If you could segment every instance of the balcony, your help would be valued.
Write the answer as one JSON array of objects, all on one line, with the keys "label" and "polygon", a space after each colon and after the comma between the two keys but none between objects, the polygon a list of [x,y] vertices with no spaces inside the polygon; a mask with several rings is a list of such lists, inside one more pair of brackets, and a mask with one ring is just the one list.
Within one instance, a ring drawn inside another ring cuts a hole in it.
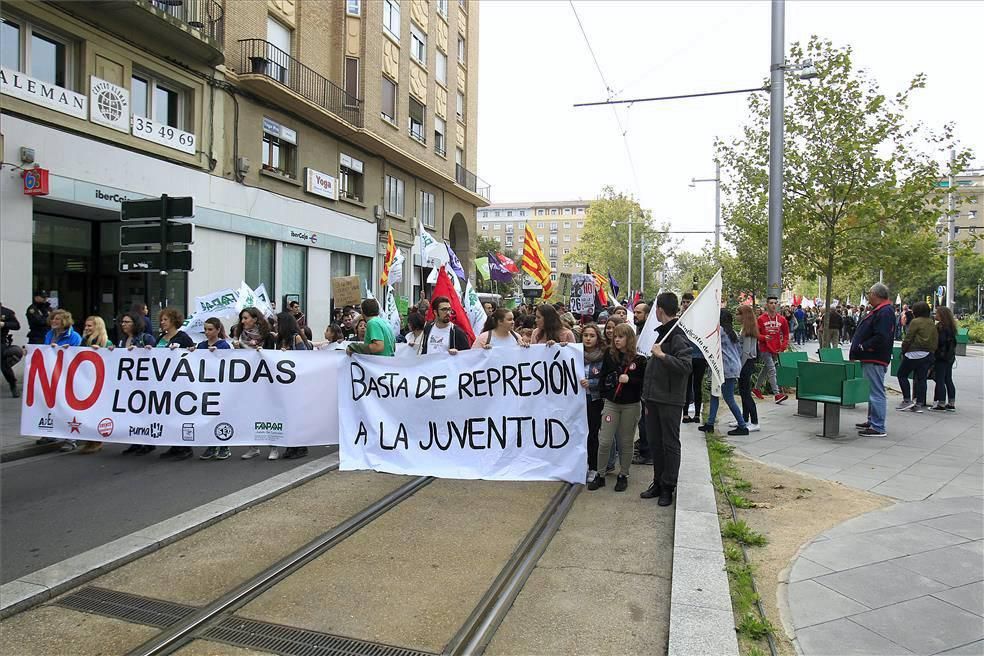
[{"label": "balcony", "polygon": [[[240,39],[240,59],[237,69],[242,83],[258,93],[279,104],[284,102],[283,89],[287,90],[333,115],[350,126],[363,127],[362,101],[347,92],[267,41],[260,39]],[[303,112],[319,123],[323,123],[323,117],[313,115],[309,108],[300,105],[292,108]]]},{"label": "balcony", "polygon": [[203,62],[213,66],[225,62],[222,47],[223,40],[224,14],[223,6],[216,0],[90,0],[83,2],[72,0],[48,0],[53,4],[71,14],[78,16],[118,34],[129,35],[139,34],[141,43],[161,54],[172,56],[178,53],[188,59]]},{"label": "balcony", "polygon": [[469,171],[459,164],[456,164],[456,172],[455,179],[457,184],[485,199],[490,201],[490,185],[473,173]]}]

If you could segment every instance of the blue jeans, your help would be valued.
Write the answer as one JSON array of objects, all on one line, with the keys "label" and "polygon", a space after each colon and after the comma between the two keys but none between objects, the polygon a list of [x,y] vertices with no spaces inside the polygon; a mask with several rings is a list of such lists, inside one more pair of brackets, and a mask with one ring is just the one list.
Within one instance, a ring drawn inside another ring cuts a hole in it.
[{"label": "blue jeans", "polygon": [[873,363],[862,363],[862,368],[865,379],[869,382],[870,392],[868,406],[868,421],[874,429],[885,433],[886,409],[886,398],[884,382],[887,366]]},{"label": "blue jeans", "polygon": [[[736,420],[739,428],[745,428],[746,424],[743,418],[742,410],[738,405],[735,399],[734,394],[737,378],[727,378],[721,386],[721,394]],[[720,400],[718,397],[712,395],[710,405],[710,411],[705,425],[713,426],[715,422]]]}]

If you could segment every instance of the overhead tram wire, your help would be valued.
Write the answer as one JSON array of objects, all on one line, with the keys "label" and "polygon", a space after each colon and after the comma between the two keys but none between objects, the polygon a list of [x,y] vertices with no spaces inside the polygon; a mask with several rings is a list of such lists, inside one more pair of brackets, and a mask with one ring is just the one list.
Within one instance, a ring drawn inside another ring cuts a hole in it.
[{"label": "overhead tram wire", "polygon": [[583,107],[628,104],[656,101],[715,96],[758,92],[768,92],[771,88],[767,85],[763,86],[733,90],[674,95],[668,96],[639,98],[622,100],[609,100],[581,103],[576,103],[572,106],[576,108]]},{"label": "overhead tram wire", "polygon": [[[610,99],[617,94],[609,84],[604,74],[573,1],[569,0],[569,3],[581,33],[601,79]],[[636,197],[638,198],[641,192],[638,177],[631,152],[627,137],[627,130],[623,125],[622,121],[618,113],[617,108],[613,107],[613,111],[625,149],[631,173],[632,173]]]}]

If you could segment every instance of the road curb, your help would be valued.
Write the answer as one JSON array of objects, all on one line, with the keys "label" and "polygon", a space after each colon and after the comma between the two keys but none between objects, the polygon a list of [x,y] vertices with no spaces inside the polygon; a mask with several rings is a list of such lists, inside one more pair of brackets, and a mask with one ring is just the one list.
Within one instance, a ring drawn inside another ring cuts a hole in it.
[{"label": "road curb", "polygon": [[59,451],[61,444],[59,441],[52,443],[39,445],[35,444],[31,444],[27,445],[22,448],[11,449],[0,453],[0,463],[10,462],[22,459]]},{"label": "road curb", "polygon": [[725,570],[723,548],[714,490],[711,478],[708,452],[703,434],[682,434],[681,439],[681,466],[674,509],[675,519],[668,656],[689,656],[693,654],[714,654],[722,656],[737,656],[739,652],[727,574]]},{"label": "road curb", "polygon": [[218,499],[42,569],[0,586],[0,620],[51,599],[69,589],[152,552],[239,512],[307,482],[337,468],[340,457],[337,452],[305,464]]}]

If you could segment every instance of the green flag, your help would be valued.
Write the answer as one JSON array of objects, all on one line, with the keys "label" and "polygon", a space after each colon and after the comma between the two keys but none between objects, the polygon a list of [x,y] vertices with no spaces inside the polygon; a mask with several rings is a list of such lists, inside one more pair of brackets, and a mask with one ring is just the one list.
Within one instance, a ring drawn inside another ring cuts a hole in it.
[{"label": "green flag", "polygon": [[485,279],[488,280],[490,277],[488,257],[475,258],[475,264],[477,273]]}]

